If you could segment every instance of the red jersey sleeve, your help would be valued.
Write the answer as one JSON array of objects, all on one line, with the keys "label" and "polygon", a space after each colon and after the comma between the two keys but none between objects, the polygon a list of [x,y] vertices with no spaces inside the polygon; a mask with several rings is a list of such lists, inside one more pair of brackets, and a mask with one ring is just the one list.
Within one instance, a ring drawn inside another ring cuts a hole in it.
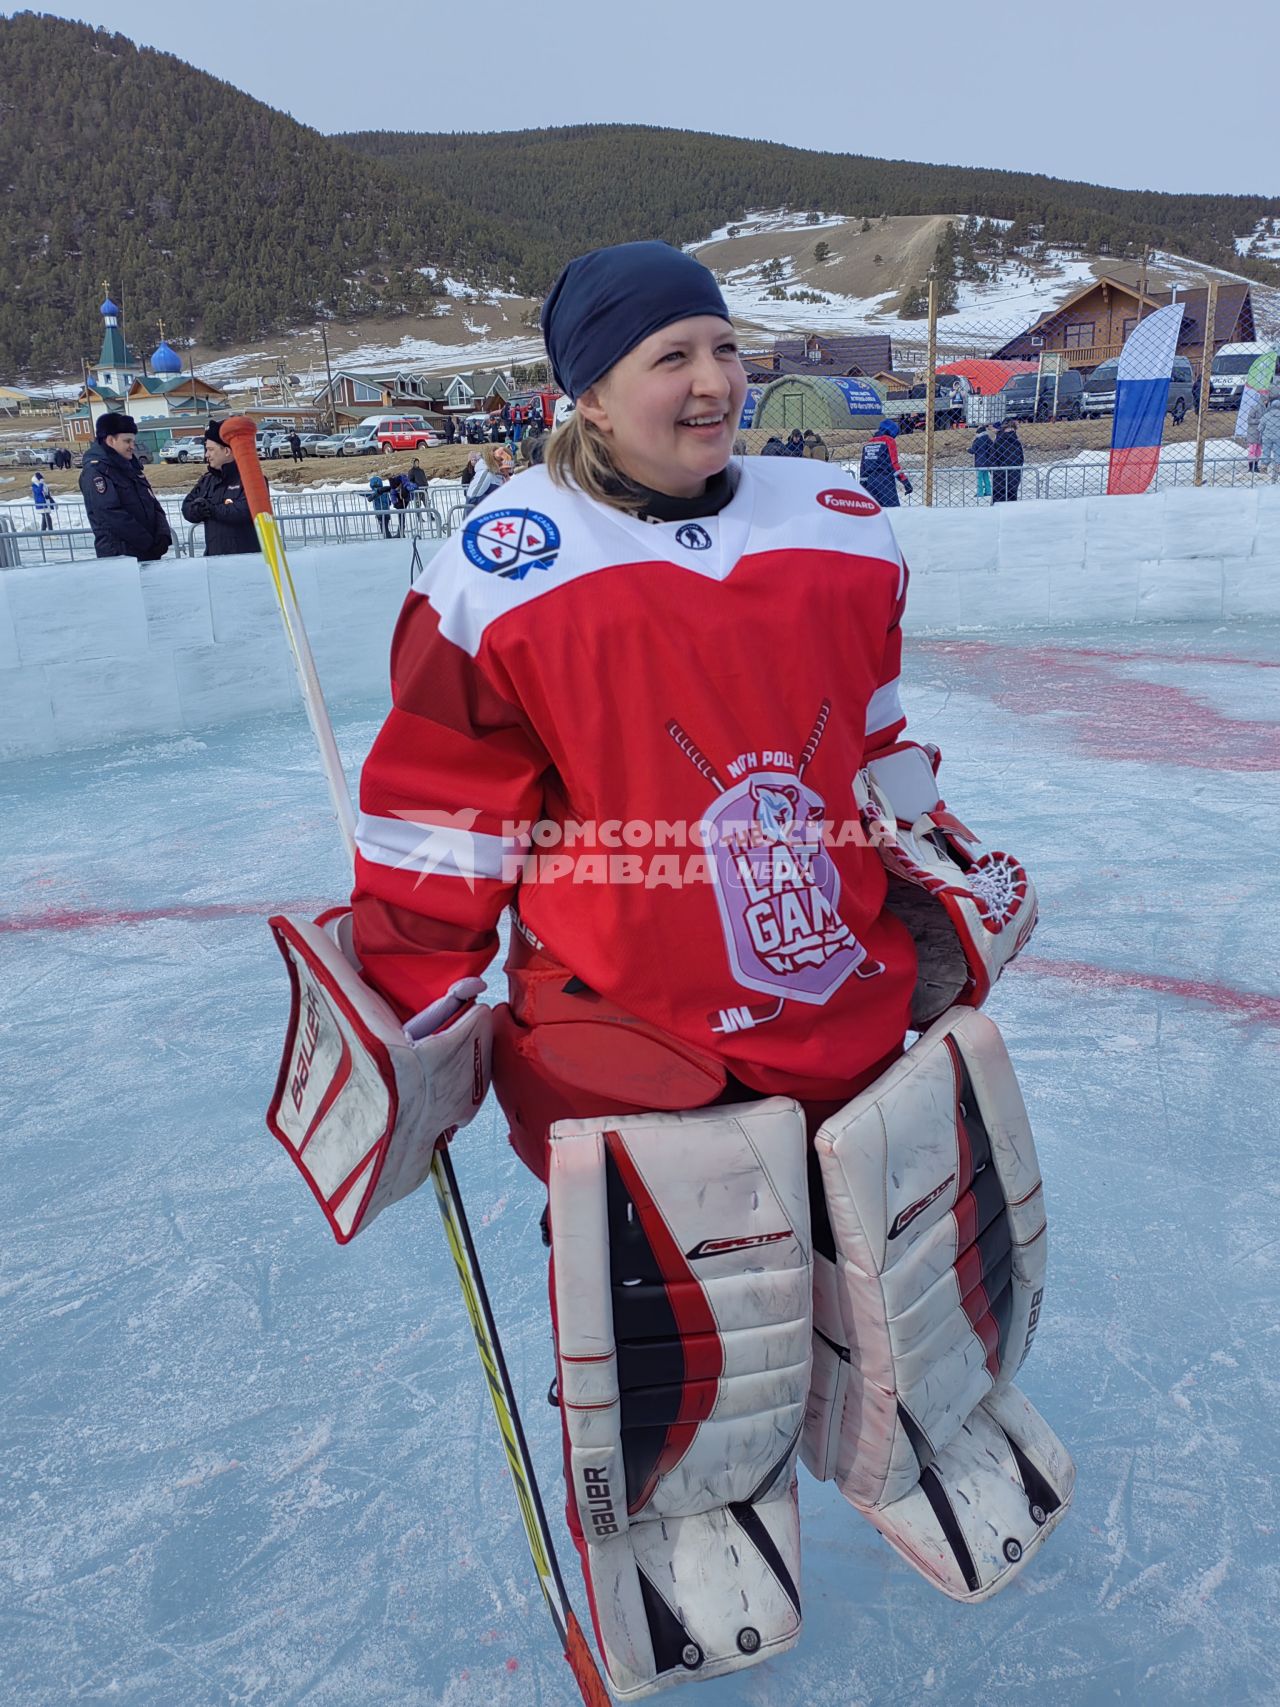
[{"label": "red jersey sleeve", "polygon": [[366,976],[406,1017],[421,1010],[459,978],[481,973],[497,949],[497,918],[514,893],[531,823],[540,817],[548,758],[521,712],[497,691],[479,663],[439,631],[437,614],[425,596],[411,592],[398,622],[392,649],[392,709],[374,744],[361,776],[353,913],[355,946]]},{"label": "red jersey sleeve", "polygon": [[878,685],[867,706],[866,721],[866,736],[863,758],[864,764],[878,752],[899,740],[906,727],[906,716],[900,699],[900,680],[902,645],[901,622],[905,607],[908,573],[904,563],[898,593],[885,640],[878,677]]}]

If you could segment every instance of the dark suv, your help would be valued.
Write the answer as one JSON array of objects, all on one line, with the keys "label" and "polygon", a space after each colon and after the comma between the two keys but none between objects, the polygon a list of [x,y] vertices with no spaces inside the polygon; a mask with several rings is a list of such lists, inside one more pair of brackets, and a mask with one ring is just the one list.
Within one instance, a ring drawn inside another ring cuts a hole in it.
[{"label": "dark suv", "polygon": [[[1083,412],[1086,417],[1103,416],[1114,413],[1119,357],[1101,363],[1084,381]],[[1184,356],[1175,356],[1166,410],[1172,417],[1175,425],[1181,423],[1185,415],[1198,407],[1198,386],[1190,361]]]},{"label": "dark suv", "polygon": [[1008,381],[1000,393],[1004,418],[1025,421],[1067,420],[1080,418],[1083,412],[1082,402],[1084,386],[1080,374],[1074,370],[1066,370],[1056,377],[1057,392],[1055,401],[1055,377],[1050,375],[1030,373],[1018,374]]}]

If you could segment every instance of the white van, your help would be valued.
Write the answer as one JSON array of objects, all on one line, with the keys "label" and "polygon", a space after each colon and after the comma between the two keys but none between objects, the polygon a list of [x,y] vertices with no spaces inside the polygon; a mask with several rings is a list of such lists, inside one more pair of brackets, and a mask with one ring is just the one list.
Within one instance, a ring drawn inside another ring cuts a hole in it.
[{"label": "white van", "polygon": [[1261,341],[1226,344],[1221,347],[1213,358],[1210,371],[1210,390],[1209,405],[1211,409],[1238,408],[1243,394],[1245,378],[1249,369],[1258,356],[1270,353],[1275,346]]}]

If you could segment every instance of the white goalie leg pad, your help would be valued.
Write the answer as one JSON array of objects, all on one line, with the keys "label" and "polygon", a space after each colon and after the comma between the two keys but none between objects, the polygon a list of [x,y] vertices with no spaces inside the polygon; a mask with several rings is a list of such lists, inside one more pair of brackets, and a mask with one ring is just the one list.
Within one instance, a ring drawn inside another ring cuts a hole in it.
[{"label": "white goalie leg pad", "polygon": [[558,1366],[570,1499],[581,1526],[584,1572],[602,1655],[615,1693],[629,1700],[677,1682],[735,1671],[794,1645],[801,1625],[795,1462],[810,1376],[812,1278],[804,1117],[794,1101],[777,1099],[692,1112],[556,1123],[551,1130],[549,1183]]},{"label": "white goalie leg pad", "polygon": [[412,1041],[391,1006],[362,979],[351,944],[349,912],[341,911],[324,924],[278,915],[269,921],[290,975],[292,1000],[279,1076],[266,1120],[308,1182],[339,1243],[348,1242],[390,1204],[411,1193],[428,1176],[436,1141],[447,1131],[467,1125],[481,1105],[490,1082],[491,1010],[473,1000],[483,987],[479,980],[463,980],[441,1010],[453,1016],[441,1030]]},{"label": "white goalie leg pad", "polygon": [[815,1141],[828,1225],[815,1227],[815,1354],[802,1451],[806,1465],[820,1479],[832,1478],[911,1563],[951,1596],[976,1602],[1004,1586],[1061,1518],[1071,1497],[1075,1470],[1063,1445],[1010,1382],[1033,1340],[1043,1296],[1047,1235],[1038,1160],[1020,1092],[999,1032],[989,1018],[958,1007],[938,1021],[875,1083],[822,1126]]},{"label": "white goalie leg pad", "polygon": [[1037,920],[1037,893],[1023,865],[1011,855],[988,849],[940,800],[936,780],[937,750],[904,741],[884,751],[855,780],[854,792],[865,825],[888,873],[889,885],[885,906],[909,929],[917,950],[918,973],[911,1014],[911,1026],[922,1031],[954,1003],[981,1006],[1006,964],[1026,945]]}]

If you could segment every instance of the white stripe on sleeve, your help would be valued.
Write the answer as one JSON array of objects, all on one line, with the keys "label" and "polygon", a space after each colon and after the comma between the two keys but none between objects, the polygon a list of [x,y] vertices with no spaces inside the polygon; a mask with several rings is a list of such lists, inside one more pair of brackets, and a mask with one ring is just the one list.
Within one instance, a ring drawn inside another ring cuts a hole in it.
[{"label": "white stripe on sleeve", "polygon": [[896,677],[878,688],[867,705],[865,733],[870,735],[890,726],[902,719],[905,715],[900,700],[900,677]]},{"label": "white stripe on sleeve", "polygon": [[510,879],[510,860],[521,860],[529,844],[529,837],[503,837],[474,831],[470,826],[479,814],[472,808],[437,816],[450,822],[424,822],[360,813],[356,824],[356,846],[364,860],[398,869],[470,879]]}]

